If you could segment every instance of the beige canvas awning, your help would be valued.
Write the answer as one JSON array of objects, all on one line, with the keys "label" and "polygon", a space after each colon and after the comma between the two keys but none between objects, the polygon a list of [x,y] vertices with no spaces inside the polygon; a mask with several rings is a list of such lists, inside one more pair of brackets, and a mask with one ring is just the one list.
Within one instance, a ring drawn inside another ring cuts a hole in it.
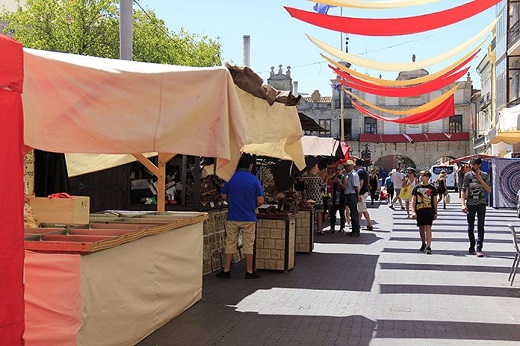
[{"label": "beige canvas awning", "polygon": [[[165,196],[165,164],[177,154],[210,157],[216,158],[216,175],[228,181],[234,172],[243,146],[249,144],[277,143],[298,167],[303,169],[305,165],[300,139],[302,131],[295,106],[276,104],[269,106],[265,101],[236,88],[228,68],[222,67],[200,68],[136,62],[26,49],[24,53],[25,72],[23,102],[24,108],[25,144],[30,147],[52,152],[102,154],[131,154],[158,178],[158,196]],[[158,164],[154,165],[141,154],[151,152],[158,152]],[[158,210],[164,210],[164,203],[158,203]]]},{"label": "beige canvas awning", "polygon": [[302,132],[296,107],[287,107],[281,104],[268,105],[265,101],[244,92],[235,86],[228,70],[224,67],[199,68],[135,62],[25,49],[25,80],[23,100],[25,113],[25,144],[31,147],[53,152],[101,154],[130,154],[156,152],[172,154],[183,154],[217,158],[217,174],[227,181],[233,173],[243,145],[274,143],[283,147],[283,151],[302,169],[305,165],[300,140]]}]

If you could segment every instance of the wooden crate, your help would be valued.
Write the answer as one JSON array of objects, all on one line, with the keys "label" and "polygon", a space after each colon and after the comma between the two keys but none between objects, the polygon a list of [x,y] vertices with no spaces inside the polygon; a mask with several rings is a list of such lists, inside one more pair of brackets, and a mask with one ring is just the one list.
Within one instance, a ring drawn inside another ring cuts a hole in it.
[{"label": "wooden crate", "polygon": [[78,224],[89,224],[90,208],[90,197],[82,196],[74,196],[71,198],[56,198],[38,197],[30,196],[30,206],[36,218],[39,223]]}]

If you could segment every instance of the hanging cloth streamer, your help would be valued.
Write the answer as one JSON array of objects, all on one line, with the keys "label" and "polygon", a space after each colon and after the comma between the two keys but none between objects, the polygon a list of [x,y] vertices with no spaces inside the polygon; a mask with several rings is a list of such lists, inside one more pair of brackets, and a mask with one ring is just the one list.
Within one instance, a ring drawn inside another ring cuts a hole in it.
[{"label": "hanging cloth streamer", "polygon": [[416,6],[425,5],[433,3],[440,1],[441,0],[402,0],[380,1],[349,0],[321,0],[317,2],[325,5],[329,5],[333,6],[353,8],[366,9],[380,9],[399,8]]},{"label": "hanging cloth streamer", "polygon": [[368,36],[393,36],[413,34],[440,28],[467,19],[484,11],[500,2],[502,0],[474,0],[465,4],[443,11],[411,17],[381,19],[377,18],[356,18],[330,15],[307,11],[285,6],[285,8],[292,17],[316,26],[335,31]]},{"label": "hanging cloth streamer", "polygon": [[425,60],[412,62],[400,63],[390,63],[377,61],[364,58],[342,51],[308,35],[307,36],[317,47],[341,61],[344,61],[367,68],[386,71],[413,71],[440,63],[456,55],[470,47],[488,33],[495,25],[499,18],[497,18],[483,30],[468,41],[451,50],[437,56]]},{"label": "hanging cloth streamer", "polygon": [[369,94],[392,97],[411,97],[424,94],[441,89],[456,81],[465,75],[471,67],[468,67],[451,75],[444,76],[426,83],[405,87],[397,87],[399,88],[379,86],[368,83],[353,77],[336,68],[329,65],[330,68],[340,76],[346,80],[337,80],[342,84],[348,87],[350,87]]},{"label": "hanging cloth streamer", "polygon": [[364,100],[358,96],[355,95],[351,92],[347,90],[344,90],[346,93],[360,102],[374,109],[384,112],[399,115],[409,115],[429,110],[437,106],[447,99],[450,96],[454,94],[458,87],[458,84],[445,93],[433,100],[418,107],[413,108],[400,111],[380,107],[369,102]]},{"label": "hanging cloth streamer", "polygon": [[410,116],[398,118],[397,119],[393,118],[384,117],[373,113],[367,110],[352,99],[352,106],[361,113],[365,115],[376,119],[381,121],[397,123],[402,124],[421,124],[439,120],[443,118],[449,117],[455,115],[454,102],[454,95],[450,95],[447,99],[433,109],[427,111],[414,114]]},{"label": "hanging cloth streamer", "polygon": [[[451,65],[437,72],[424,76],[407,80],[389,80],[377,78],[364,74],[349,68],[330,58],[325,55],[321,54],[328,62],[344,72],[376,85],[391,87],[396,87],[413,85],[428,82],[438,78],[442,76],[451,74],[458,70],[473,60],[482,49],[477,48],[460,59]],[[478,45],[480,46],[485,42],[483,42]]]}]

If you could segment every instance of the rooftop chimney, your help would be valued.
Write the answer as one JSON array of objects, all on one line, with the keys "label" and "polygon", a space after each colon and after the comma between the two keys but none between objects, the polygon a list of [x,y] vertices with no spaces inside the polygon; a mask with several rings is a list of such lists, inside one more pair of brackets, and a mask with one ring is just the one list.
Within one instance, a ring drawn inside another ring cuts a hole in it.
[{"label": "rooftop chimney", "polygon": [[244,63],[243,61],[244,66],[250,67],[250,36],[248,35],[244,35],[243,38],[243,53]]}]

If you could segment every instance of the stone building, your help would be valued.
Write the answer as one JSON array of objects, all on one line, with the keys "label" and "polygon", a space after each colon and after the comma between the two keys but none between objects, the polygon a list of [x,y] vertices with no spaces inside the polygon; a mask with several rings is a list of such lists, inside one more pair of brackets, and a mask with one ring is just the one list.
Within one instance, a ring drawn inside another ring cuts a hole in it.
[{"label": "stone building", "polygon": [[[356,110],[352,108],[348,95],[343,94],[343,110],[341,106],[341,93],[337,80],[331,80],[332,96],[323,96],[317,91],[313,92],[311,96],[302,98],[298,110],[313,119],[321,126],[329,131],[313,134],[328,137],[341,138],[341,125],[343,121],[343,137],[350,147],[354,156],[363,157],[370,156],[373,164],[387,170],[402,164],[410,165],[420,168],[428,168],[433,164],[464,156],[470,154],[470,114],[472,91],[472,83],[469,73],[465,81],[458,81],[440,90],[415,97],[408,97],[402,98],[378,96],[354,90],[352,92],[364,100],[381,107],[397,110],[407,109],[420,106],[434,99],[450,89],[457,83],[458,88],[454,95],[455,115],[436,121],[418,125],[410,125],[381,121],[365,116]],[[425,69],[398,73],[397,80],[417,78],[429,74]],[[374,109],[373,113],[389,116]]]}]

